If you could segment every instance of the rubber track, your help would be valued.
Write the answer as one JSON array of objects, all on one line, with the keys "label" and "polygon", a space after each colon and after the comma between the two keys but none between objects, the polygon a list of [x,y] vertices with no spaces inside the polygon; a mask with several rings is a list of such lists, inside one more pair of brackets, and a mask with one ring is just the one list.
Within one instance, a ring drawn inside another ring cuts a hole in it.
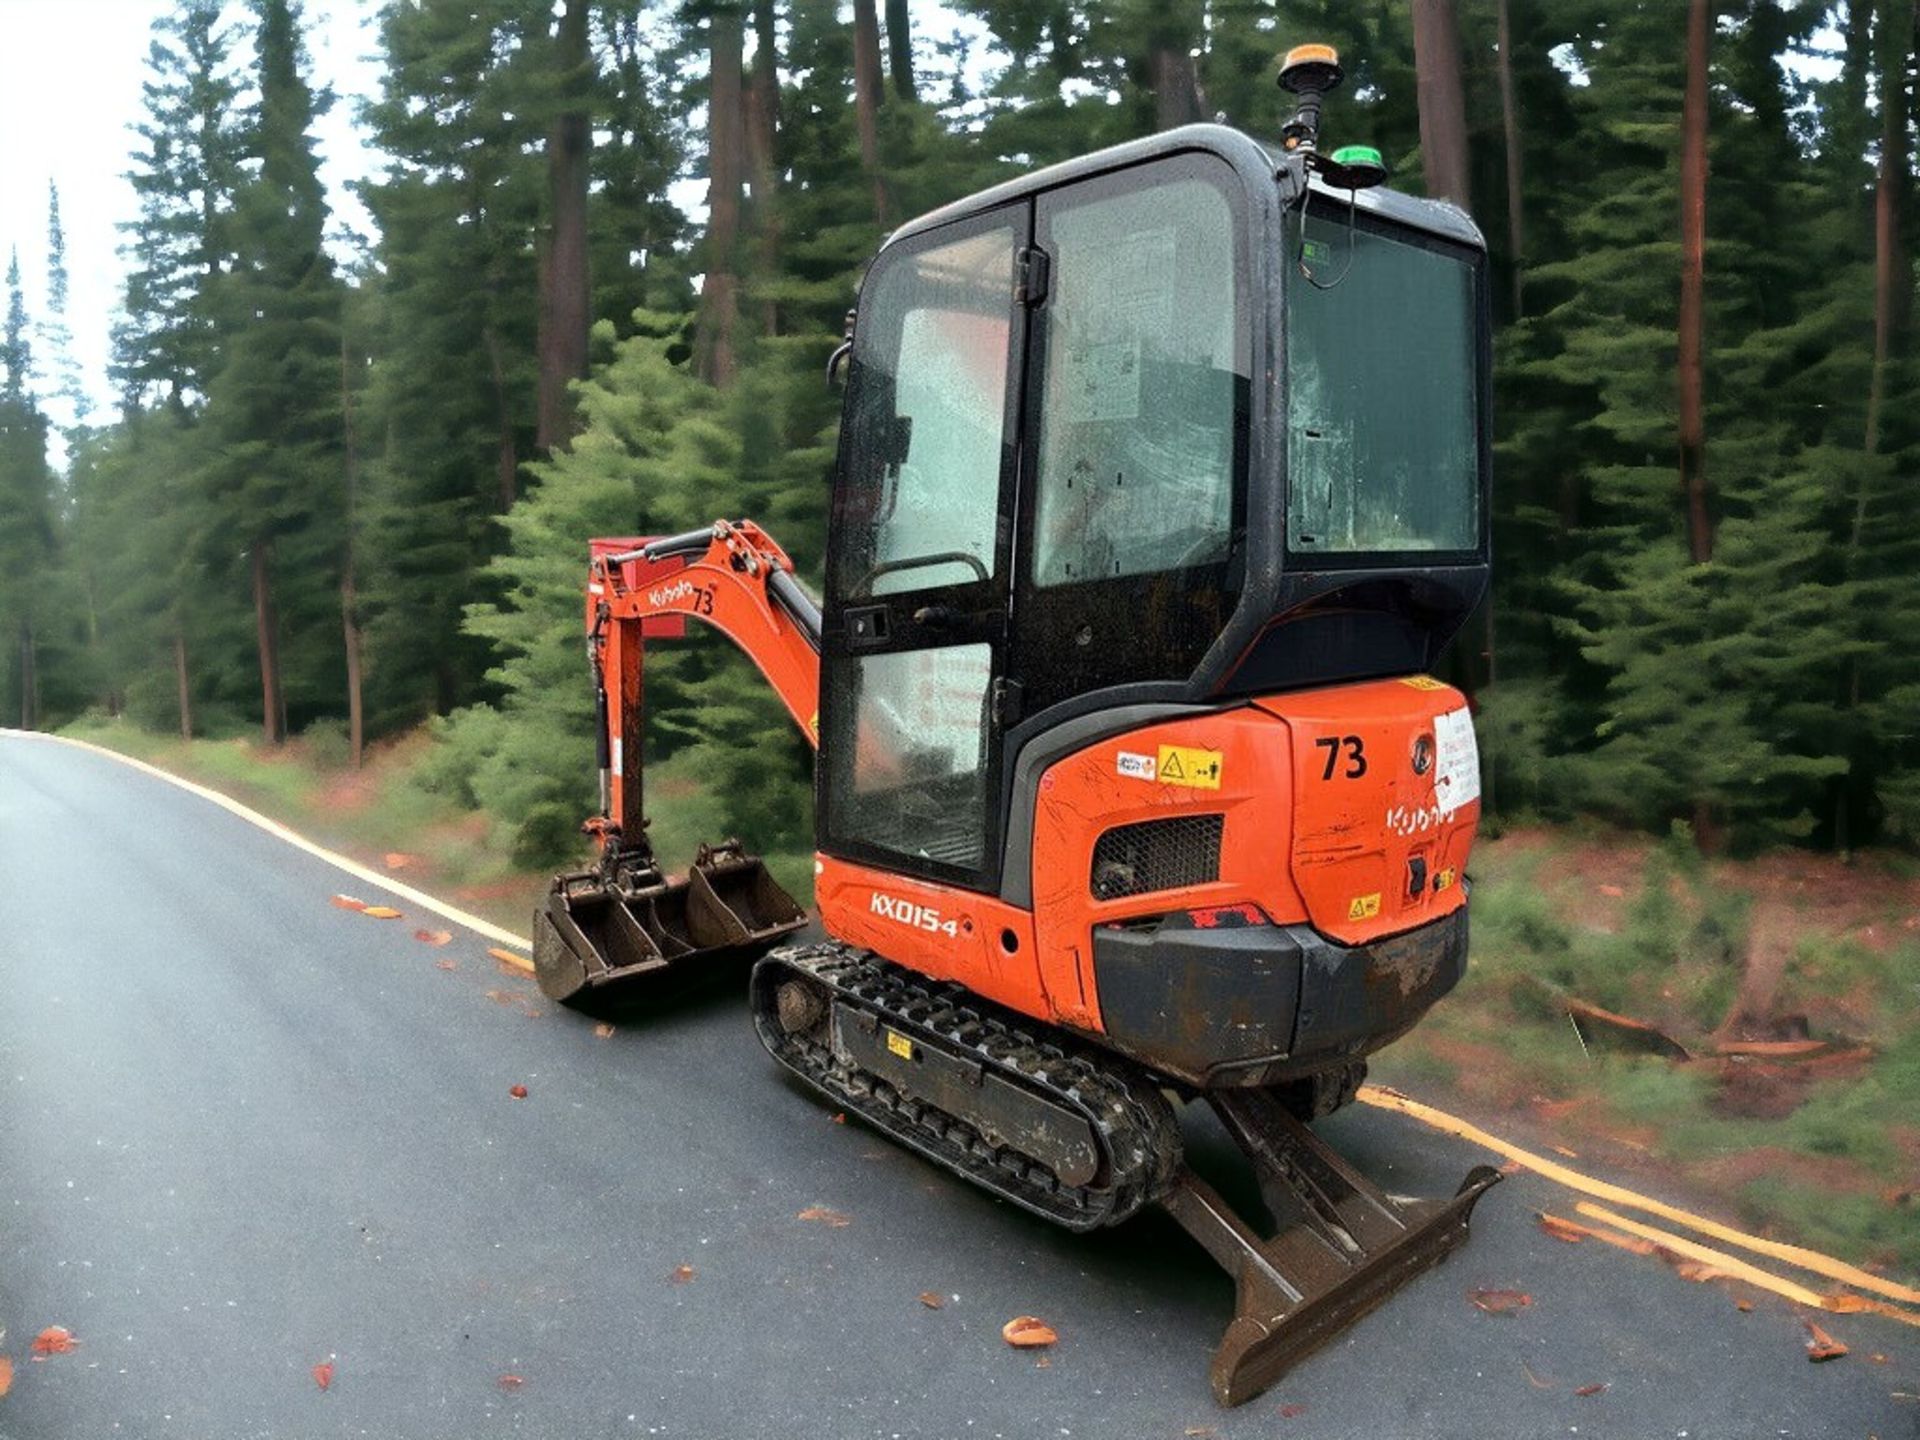
[{"label": "rubber track", "polygon": [[[1105,1053],[1055,1037],[1043,1040],[962,987],[930,981],[865,951],[826,941],[774,951],[756,965],[752,987],[755,1030],[774,1057],[852,1113],[996,1195],[1072,1230],[1083,1231],[1120,1223],[1167,1192],[1180,1165],[1181,1141],[1172,1107],[1147,1075]],[[972,1125],[838,1058],[823,1039],[785,1033],[777,1017],[774,996],[781,979],[792,972],[809,978],[839,1003],[879,1016],[890,1027],[953,1050],[1086,1117],[1101,1149],[1099,1174],[1091,1185],[1066,1186],[1042,1163],[1008,1146],[992,1144]]]}]

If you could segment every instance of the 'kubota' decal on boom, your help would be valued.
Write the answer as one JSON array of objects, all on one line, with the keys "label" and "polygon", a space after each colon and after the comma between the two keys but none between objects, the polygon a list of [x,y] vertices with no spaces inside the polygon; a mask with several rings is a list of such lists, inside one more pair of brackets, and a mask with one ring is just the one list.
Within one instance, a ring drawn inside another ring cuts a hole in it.
[{"label": "'kubota' decal on boom", "polygon": [[696,588],[693,582],[683,579],[670,586],[650,591],[647,597],[649,604],[656,606],[665,606],[693,595]]},{"label": "'kubota' decal on boom", "polygon": [[950,918],[943,918],[939,911],[904,898],[873,892],[870,907],[872,913],[909,927],[933,933],[957,936],[960,927],[957,920]]}]

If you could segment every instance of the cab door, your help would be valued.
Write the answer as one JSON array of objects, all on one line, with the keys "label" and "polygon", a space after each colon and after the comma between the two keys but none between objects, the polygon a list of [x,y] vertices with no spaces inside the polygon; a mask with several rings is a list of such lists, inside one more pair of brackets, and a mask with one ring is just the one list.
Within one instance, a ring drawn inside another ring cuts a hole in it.
[{"label": "cab door", "polygon": [[991,889],[1002,839],[998,801],[1009,598],[1010,545],[1025,321],[1014,291],[1029,233],[1029,206],[1023,202],[934,228],[891,245],[878,256],[863,285],[846,391],[835,480],[822,643],[821,751],[817,800],[820,848],[830,854],[969,888]]}]

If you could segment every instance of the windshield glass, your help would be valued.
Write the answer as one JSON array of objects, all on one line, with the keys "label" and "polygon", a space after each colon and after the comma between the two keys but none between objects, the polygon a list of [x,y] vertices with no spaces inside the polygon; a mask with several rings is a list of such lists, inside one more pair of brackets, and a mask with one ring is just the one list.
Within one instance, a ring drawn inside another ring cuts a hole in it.
[{"label": "windshield glass", "polygon": [[1290,267],[1287,303],[1289,550],[1310,553],[1457,551],[1476,549],[1480,532],[1473,271],[1463,258],[1350,224],[1346,213],[1308,216],[1303,254],[1297,217],[1289,223],[1288,244],[1324,290]]}]

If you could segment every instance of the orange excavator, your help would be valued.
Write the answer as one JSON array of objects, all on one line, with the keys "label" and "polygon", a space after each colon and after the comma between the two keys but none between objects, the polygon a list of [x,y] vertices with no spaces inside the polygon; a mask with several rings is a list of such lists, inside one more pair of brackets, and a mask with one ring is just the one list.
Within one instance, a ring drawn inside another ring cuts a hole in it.
[{"label": "orange excavator", "polygon": [[[1489,573],[1488,278],[1483,239],[1458,209],[1389,192],[1375,152],[1318,148],[1321,99],[1341,78],[1334,52],[1314,45],[1288,53],[1280,77],[1298,105],[1275,149],[1223,126],[1188,126],[1042,170],[927,215],[893,232],[865,275],[846,345],[843,409],[821,604],[799,586],[790,557],[755,523],[723,521],[679,536],[592,540],[585,614],[599,720],[599,863],[558,877],[535,919],[535,971],[549,996],[583,1007],[748,963],[751,1020],[770,1054],[845,1112],[1015,1205],[1077,1231],[1163,1206],[1237,1281],[1237,1307],[1210,1369],[1221,1402],[1243,1402],[1465,1239],[1471,1208],[1499,1175],[1480,1166],[1445,1200],[1389,1197],[1308,1128],[1354,1095],[1370,1053],[1403,1033],[1460,980],[1467,958],[1468,856],[1480,810],[1475,736],[1463,695],[1427,673],[1481,598]],[[685,877],[668,877],[647,844],[642,798],[643,645],[682,632],[689,616],[721,630],[755,661],[816,749],[816,939],[800,935],[807,916],[737,840],[702,850]],[[1269,1215],[1252,1223],[1184,1164],[1178,1106],[1204,1101],[1248,1157]]]}]

